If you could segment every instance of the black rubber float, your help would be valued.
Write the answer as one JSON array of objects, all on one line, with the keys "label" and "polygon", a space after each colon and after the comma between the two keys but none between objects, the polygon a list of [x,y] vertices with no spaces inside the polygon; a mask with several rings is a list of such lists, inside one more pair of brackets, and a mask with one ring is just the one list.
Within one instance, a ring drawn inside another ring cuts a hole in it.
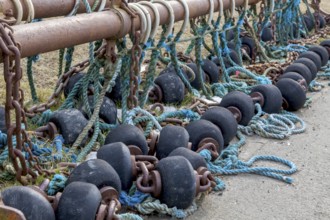
[{"label": "black rubber float", "polygon": [[211,143],[215,145],[216,147],[216,151],[219,153],[223,150],[224,146],[224,142],[222,134],[219,128],[215,125],[209,121],[201,119],[189,123],[185,128],[187,131],[189,135],[189,141],[190,141],[192,145],[191,150],[196,151],[200,148],[207,143]]},{"label": "black rubber float", "polygon": [[319,44],[322,46],[327,50],[329,55],[329,60],[330,58],[330,39],[328,39],[323,41]]},{"label": "black rubber float", "polygon": [[302,53],[301,53],[298,58],[307,58],[313,61],[316,66],[318,71],[320,70],[322,66],[322,62],[320,56],[316,53],[312,51],[307,51]]},{"label": "black rubber float", "polygon": [[207,165],[204,158],[199,154],[187,148],[183,147],[179,147],[172,151],[168,156],[168,157],[177,156],[182,156],[188,160],[192,166],[194,170],[196,170],[201,167],[207,167]]},{"label": "black rubber float", "polygon": [[5,108],[0,106],[0,130],[1,132],[6,133],[7,131],[5,120]]},{"label": "black rubber float", "polygon": [[252,88],[250,95],[252,97],[253,101],[259,103],[261,106],[263,111],[267,113],[277,113],[281,110],[282,104],[282,95],[280,90],[275,86],[271,84],[267,84],[265,85],[258,85]]},{"label": "black rubber float", "polygon": [[276,85],[280,90],[282,94],[283,99],[284,99],[283,103],[283,108],[286,110],[292,111],[296,111],[303,107],[305,103],[306,99],[306,94],[301,85],[297,82],[292,79],[288,78],[284,78],[279,80],[276,84]]},{"label": "black rubber float", "polygon": [[61,110],[54,112],[49,121],[55,124],[60,134],[63,136],[64,140],[64,144],[72,145],[86,126],[88,122],[84,116],[79,110],[75,109],[64,109],[66,110]]},{"label": "black rubber float", "polygon": [[26,220],[55,220],[55,214],[53,209],[51,205],[45,197],[31,188],[22,186],[14,186],[4,190],[1,194],[1,198],[4,205],[15,208],[21,211],[25,215]]},{"label": "black rubber float", "polygon": [[97,212],[102,200],[101,194],[98,188],[94,185],[90,183],[82,182],[72,182],[66,186],[60,198],[57,209],[56,214],[56,220],[92,220],[96,218]]},{"label": "black rubber float", "polygon": [[295,59],[294,63],[299,63],[303,64],[308,67],[312,75],[312,79],[313,81],[316,77],[318,71],[317,68],[316,64],[311,60],[307,58],[300,58],[296,60]]},{"label": "black rubber float", "polygon": [[194,172],[193,168],[189,161],[185,158],[181,156],[171,156],[173,157],[168,157],[161,160],[159,162],[156,166],[156,170],[160,173],[162,187],[161,192],[160,201],[165,204],[169,207],[176,207],[179,209],[185,209],[189,207],[192,203],[195,197],[196,193],[196,176]]},{"label": "black rubber float", "polygon": [[294,63],[290,65],[284,70],[284,73],[289,72],[296,72],[303,76],[307,83],[309,85],[312,80],[312,74],[308,67],[301,63]]},{"label": "black rubber float", "polygon": [[[198,90],[201,90],[202,88],[202,81],[201,83],[198,76],[198,72],[197,65],[194,63],[187,63],[186,65],[190,68],[192,69],[195,74],[195,79],[190,82],[191,86]],[[205,82],[206,76],[205,77],[205,73],[206,72],[202,71],[202,77],[204,82]],[[188,75],[187,72],[186,75]]]},{"label": "black rubber float", "polygon": [[308,49],[308,51],[312,51],[319,55],[321,59],[321,65],[324,66],[328,63],[329,57],[328,51],[322,46],[316,45],[313,46]]},{"label": "black rubber float", "polygon": [[[105,123],[112,124],[116,124],[117,118],[117,108],[115,104],[112,100],[107,97],[104,97],[104,98],[99,111],[99,116]],[[94,110],[94,97],[89,95],[88,100],[91,111],[92,113]],[[88,119],[86,107],[84,106],[82,106],[81,110],[87,119]]]},{"label": "black rubber float", "polygon": [[293,72],[289,72],[285,73],[278,78],[278,80],[285,78],[289,78],[292,79],[297,82],[302,86],[304,91],[307,92],[308,90],[308,86],[306,81],[299,73]]},{"label": "black rubber float", "polygon": [[111,165],[105,161],[100,159],[93,159],[85,161],[77,166],[71,173],[67,180],[66,185],[68,185],[73,182],[79,181],[80,182],[85,182],[93,184],[98,188],[100,189],[103,187],[108,186],[112,187],[118,191],[116,192],[121,192],[121,182],[119,177],[117,173]]},{"label": "black rubber float", "polygon": [[253,39],[253,38],[246,36],[245,36],[241,38],[242,48],[245,49],[250,58],[252,58],[254,53],[255,53],[256,49],[256,45]]},{"label": "black rubber float", "polygon": [[109,91],[104,95],[109,98],[115,102],[117,103],[121,101],[122,98],[121,83],[120,77],[118,76],[115,81],[115,83],[114,87],[111,88],[111,91]]},{"label": "black rubber float", "polygon": [[157,102],[162,102],[168,104],[178,104],[182,102],[184,98],[185,88],[185,87],[179,76],[175,73],[173,68],[172,67],[173,72],[169,72],[166,74],[164,73],[159,75],[155,80],[155,86],[152,90],[153,95],[150,94],[150,98]]},{"label": "black rubber float", "polygon": [[219,68],[215,63],[208,59],[204,59],[203,62],[202,68],[206,75],[207,76],[205,77],[209,79],[207,80],[210,84],[217,83],[219,80]]},{"label": "black rubber float", "polygon": [[221,107],[214,107],[205,111],[201,118],[202,119],[209,121],[216,125],[220,130],[222,134],[224,141],[224,146],[227,146],[229,143],[235,136],[237,132],[238,123],[237,123],[236,119],[233,115],[227,108]]},{"label": "black rubber float", "polygon": [[[248,95],[242,92],[238,91],[234,91],[225,95],[222,99],[219,105],[222,107],[228,108],[232,113],[235,109],[235,111],[240,114],[240,118],[235,114],[236,119],[239,125],[240,124],[246,126],[250,121],[254,115],[255,108],[254,105],[252,98]],[[236,111],[237,109],[239,112]]]},{"label": "black rubber float", "polygon": [[142,154],[146,155],[148,152],[148,147],[146,139],[143,134],[141,130],[136,127],[132,125],[126,124],[122,124],[117,127],[110,132],[107,136],[104,145],[116,142],[121,142],[128,146],[130,150],[131,154]]},{"label": "black rubber float", "polygon": [[64,95],[66,99],[67,97],[70,93],[74,87],[76,83],[80,81],[85,75],[85,73],[80,72],[78,73],[77,73],[71,76],[67,84],[64,88]]},{"label": "black rubber float", "polygon": [[159,160],[160,159],[167,157],[172,151],[180,147],[184,147],[187,148],[188,146],[189,139],[189,135],[185,128],[184,128],[180,126],[166,125],[168,126],[163,127],[160,133],[158,142],[156,148],[156,156]]},{"label": "black rubber float", "polygon": [[117,173],[119,175],[121,182],[122,190],[126,191],[130,189],[132,185],[133,180],[132,163],[131,156],[129,150],[127,146],[121,142],[117,142],[109,144],[108,144],[101,147],[97,152],[97,158],[105,161],[111,165]]},{"label": "black rubber float", "polygon": [[273,32],[271,28],[269,27],[265,27],[262,32],[261,36],[261,40],[265,42],[271,41],[273,38]]}]

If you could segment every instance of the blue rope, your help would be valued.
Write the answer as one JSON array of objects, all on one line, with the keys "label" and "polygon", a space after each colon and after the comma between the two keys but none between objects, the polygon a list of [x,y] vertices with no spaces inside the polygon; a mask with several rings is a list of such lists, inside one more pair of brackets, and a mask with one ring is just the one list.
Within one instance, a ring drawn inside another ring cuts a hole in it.
[{"label": "blue rope", "polygon": [[67,178],[63,175],[59,174],[55,174],[53,178],[50,182],[48,187],[47,194],[53,196],[51,195],[55,195],[55,194],[63,189],[64,189]]},{"label": "blue rope", "polygon": [[150,197],[150,195],[148,194],[143,193],[137,190],[136,189],[133,195],[130,195],[124,191],[121,191],[119,199],[120,203],[124,206],[133,207],[138,204],[142,203],[146,198]]}]

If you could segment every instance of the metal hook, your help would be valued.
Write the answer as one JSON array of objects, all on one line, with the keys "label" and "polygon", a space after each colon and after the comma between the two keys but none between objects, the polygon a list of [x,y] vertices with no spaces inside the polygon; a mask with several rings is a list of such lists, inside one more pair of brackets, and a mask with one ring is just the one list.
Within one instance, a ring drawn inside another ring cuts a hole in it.
[{"label": "metal hook", "polygon": [[159,26],[160,20],[160,16],[158,11],[155,5],[150,2],[144,1],[139,2],[137,3],[143,5],[150,7],[152,10],[154,14],[155,18],[154,23],[152,25],[153,29],[151,31],[149,38],[152,39],[154,38],[157,32],[157,30]]},{"label": "metal hook", "polygon": [[146,17],[142,10],[137,6],[133,3],[129,3],[128,6],[130,8],[135,11],[138,15],[140,19],[141,23],[140,30],[141,34],[140,43],[143,43],[146,35],[147,24]]},{"label": "metal hook", "polygon": [[163,0],[155,0],[152,2],[161,4],[166,7],[169,13],[170,17],[170,19],[168,25],[169,26],[165,34],[166,39],[172,32],[172,31],[174,24],[175,18],[173,9],[169,3]]},{"label": "metal hook", "polygon": [[136,3],[134,4],[139,7],[142,11],[144,14],[146,18],[146,23],[147,25],[145,34],[143,39],[142,40],[143,43],[146,44],[150,36],[152,25],[151,17],[148,11],[145,7],[140,4]]}]

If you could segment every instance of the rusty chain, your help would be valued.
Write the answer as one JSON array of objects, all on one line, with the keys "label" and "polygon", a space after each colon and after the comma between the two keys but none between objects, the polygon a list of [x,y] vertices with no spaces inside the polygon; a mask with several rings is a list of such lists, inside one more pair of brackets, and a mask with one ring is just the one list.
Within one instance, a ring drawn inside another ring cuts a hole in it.
[{"label": "rusty chain", "polygon": [[[23,91],[20,87],[20,81],[22,77],[21,56],[18,43],[14,40],[13,31],[9,25],[5,23],[0,23],[0,46],[2,53],[4,65],[4,77],[6,84],[6,89],[5,118],[7,130],[8,144],[8,151],[14,168],[16,172],[16,179],[25,186],[30,182],[34,182],[38,175],[31,169],[33,168],[37,170],[39,174],[43,173],[38,160],[31,152],[32,143],[26,130],[27,129],[27,125],[24,108],[23,110],[24,95]],[[11,124],[12,120],[11,115],[12,110],[14,110],[15,116],[15,123]],[[23,149],[28,155],[27,164],[25,158],[25,157],[22,151]],[[14,145],[13,139],[14,135],[16,139],[16,148]],[[21,127],[23,123],[24,127]]]}]

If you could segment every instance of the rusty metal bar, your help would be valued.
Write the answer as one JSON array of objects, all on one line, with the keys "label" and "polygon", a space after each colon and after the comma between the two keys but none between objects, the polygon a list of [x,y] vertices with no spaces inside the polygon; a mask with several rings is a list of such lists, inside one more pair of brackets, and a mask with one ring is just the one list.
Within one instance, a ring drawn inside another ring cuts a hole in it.
[{"label": "rusty metal bar", "polygon": [[[75,5],[75,0],[64,0],[66,1],[60,0],[32,0],[32,3],[34,7],[35,17],[36,18],[48,18],[52,17],[65,16],[69,14],[73,9]],[[17,17],[18,12],[14,4],[13,0],[0,0],[0,12],[4,13],[5,12],[9,10],[12,10],[14,17]],[[20,1],[23,9],[23,20],[26,20],[28,15],[28,10],[24,0],[17,0]],[[86,9],[82,1],[81,0],[80,6],[77,12],[78,13],[85,13]],[[89,4],[92,6],[98,0],[88,0]],[[106,3],[106,7],[109,7],[111,1],[107,1]],[[101,1],[99,1],[97,8],[100,6]]]},{"label": "rusty metal bar", "polygon": [[[101,39],[118,38],[122,37],[128,33],[131,27],[131,18],[125,11],[118,9],[121,15],[120,17],[118,13],[111,10],[102,12],[87,14],[83,14],[72,17],[61,18],[34,23],[13,26],[15,39],[20,45],[22,58],[37,54],[85,43]],[[187,0],[191,18],[208,14],[210,5],[209,0]],[[174,11],[175,17],[175,21],[184,20],[184,9],[180,2],[176,1],[169,1],[170,4]],[[160,15],[160,24],[166,24],[169,18],[169,13],[165,6],[155,3]],[[228,9],[230,6],[231,0],[223,0],[224,9]],[[218,0],[214,0],[214,10],[219,11],[219,4]],[[235,0],[236,6],[240,6],[244,4],[244,0]],[[261,0],[249,0],[249,4],[256,4]],[[151,9],[147,8],[151,16],[152,20],[154,20],[154,15]],[[136,19],[136,27],[140,28],[140,23],[139,19]]]}]

